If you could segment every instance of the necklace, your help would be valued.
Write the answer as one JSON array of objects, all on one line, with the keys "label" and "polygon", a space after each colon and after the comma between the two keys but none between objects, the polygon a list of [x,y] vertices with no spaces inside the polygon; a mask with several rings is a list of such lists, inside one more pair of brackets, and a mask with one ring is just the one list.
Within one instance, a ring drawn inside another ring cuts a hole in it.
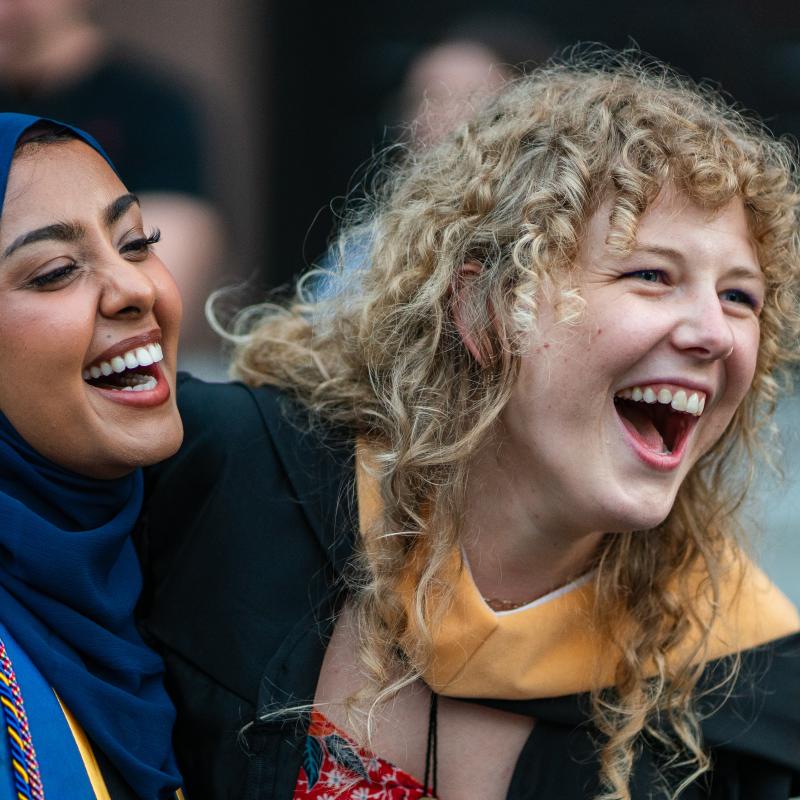
[{"label": "necklace", "polygon": [[515,601],[505,600],[498,598],[494,598],[484,597],[484,601],[493,611],[498,612],[514,610],[523,606],[533,601],[523,600],[525,601]]},{"label": "necklace", "polygon": [[437,794],[438,718],[438,693],[431,691],[431,695],[429,711],[429,718],[424,779],[425,794],[419,800],[436,800]]}]

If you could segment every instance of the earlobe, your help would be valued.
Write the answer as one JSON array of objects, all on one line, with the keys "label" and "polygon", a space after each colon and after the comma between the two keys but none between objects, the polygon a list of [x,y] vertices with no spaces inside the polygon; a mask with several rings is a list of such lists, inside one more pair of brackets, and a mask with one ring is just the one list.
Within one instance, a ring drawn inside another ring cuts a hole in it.
[{"label": "earlobe", "polygon": [[469,313],[469,296],[474,280],[480,275],[481,267],[477,262],[470,261],[464,263],[458,271],[453,282],[451,311],[454,323],[461,339],[470,354],[480,366],[485,366],[486,358],[475,336],[474,315]]}]

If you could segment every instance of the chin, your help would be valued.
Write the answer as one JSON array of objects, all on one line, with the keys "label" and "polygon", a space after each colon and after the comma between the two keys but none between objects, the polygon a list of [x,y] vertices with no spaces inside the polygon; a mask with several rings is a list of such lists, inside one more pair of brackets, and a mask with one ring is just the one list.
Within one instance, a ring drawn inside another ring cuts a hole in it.
[{"label": "chin", "polygon": [[657,497],[647,496],[636,498],[627,497],[612,509],[606,509],[607,520],[613,524],[603,526],[603,530],[626,533],[653,529],[662,524],[669,515],[674,505],[675,497],[671,492],[666,498],[662,495]]},{"label": "chin", "polygon": [[175,423],[157,437],[152,434],[148,437],[148,441],[140,441],[131,468],[151,466],[164,460],[175,454],[180,447],[183,439],[183,428],[177,410],[175,414],[176,419]]},{"label": "chin", "polygon": [[89,470],[76,469],[97,478],[113,479],[121,477],[141,467],[153,466],[175,454],[181,445],[183,437],[183,427],[176,410],[174,421],[168,426],[155,426],[140,436],[130,436],[123,440],[116,440],[113,445],[107,449],[105,459],[94,461]]}]

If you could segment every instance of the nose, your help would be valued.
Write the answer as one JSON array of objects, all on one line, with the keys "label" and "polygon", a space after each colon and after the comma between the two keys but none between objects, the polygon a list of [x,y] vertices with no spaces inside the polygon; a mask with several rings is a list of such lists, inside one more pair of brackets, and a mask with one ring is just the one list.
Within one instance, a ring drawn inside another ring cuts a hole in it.
[{"label": "nose", "polygon": [[714,287],[687,298],[679,319],[672,332],[672,342],[675,347],[702,360],[710,361],[727,358],[732,353],[734,346],[734,334],[729,320],[726,315],[721,301]]},{"label": "nose", "polygon": [[156,300],[156,286],[139,264],[127,260],[116,253],[103,268],[103,288],[100,303],[100,313],[109,318],[141,318],[152,310]]}]

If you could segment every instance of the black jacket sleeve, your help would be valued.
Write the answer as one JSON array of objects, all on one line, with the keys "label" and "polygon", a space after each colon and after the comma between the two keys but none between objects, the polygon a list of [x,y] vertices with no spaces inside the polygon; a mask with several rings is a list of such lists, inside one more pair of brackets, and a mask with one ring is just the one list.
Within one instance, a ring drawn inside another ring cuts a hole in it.
[{"label": "black jacket sleeve", "polygon": [[[179,453],[147,472],[145,513],[136,536],[146,585],[138,610],[142,634],[163,654],[167,668],[167,686],[179,711],[175,735],[176,754],[186,781],[187,798],[242,798],[254,763],[246,738],[269,685],[280,677],[267,674],[267,668],[332,590],[332,560],[345,559],[349,548],[320,538],[324,520],[331,521],[343,472],[333,449],[320,446],[319,438],[303,432],[303,420],[284,395],[268,387],[254,390],[239,384],[207,384],[180,374],[177,397],[186,433]],[[313,694],[320,663],[301,664],[286,681]]]}]

